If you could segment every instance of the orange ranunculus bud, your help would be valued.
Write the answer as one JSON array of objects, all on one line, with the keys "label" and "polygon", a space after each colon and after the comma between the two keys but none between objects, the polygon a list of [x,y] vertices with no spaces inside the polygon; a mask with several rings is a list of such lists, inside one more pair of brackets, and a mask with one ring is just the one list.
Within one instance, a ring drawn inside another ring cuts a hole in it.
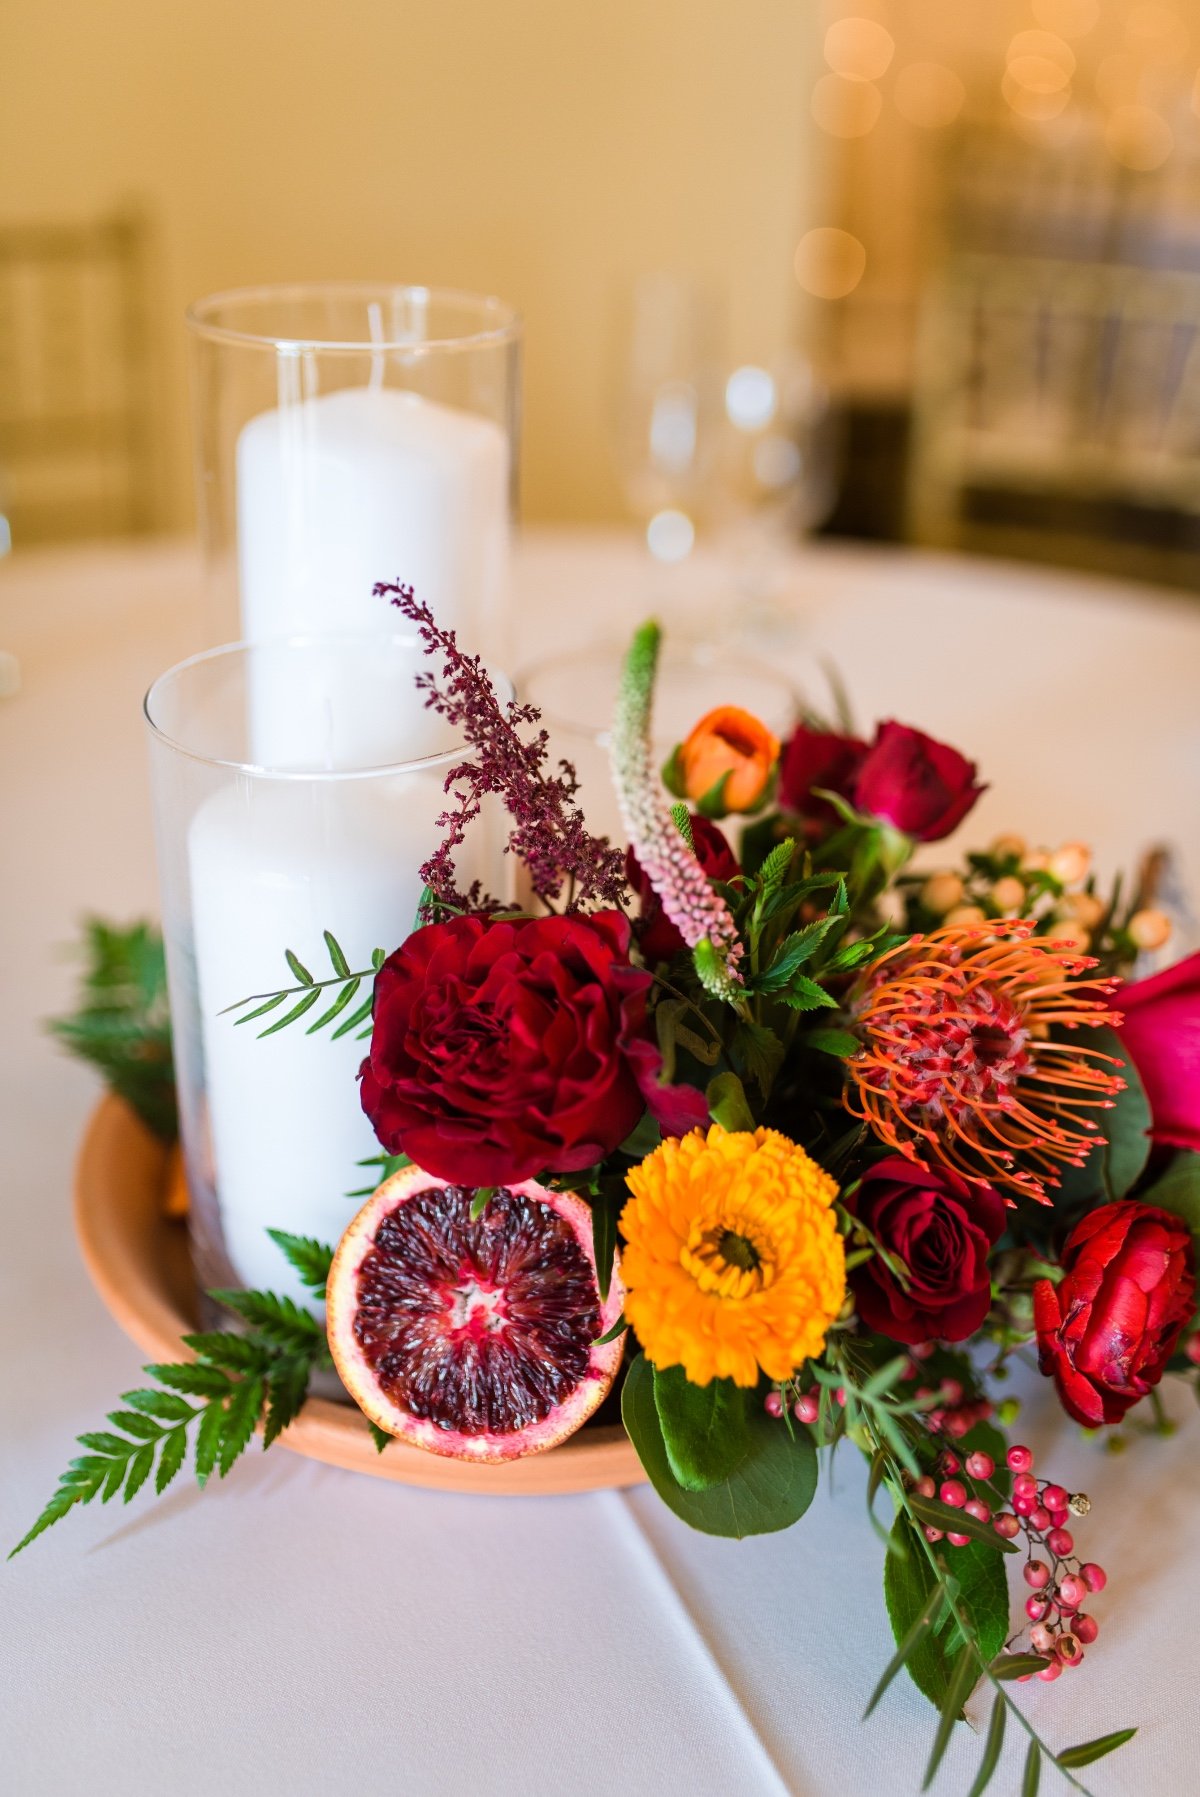
[{"label": "orange ranunculus bud", "polygon": [[754,810],[766,799],[780,752],[780,742],[755,716],[735,706],[718,706],[699,721],[673,754],[667,782],[709,816]]}]

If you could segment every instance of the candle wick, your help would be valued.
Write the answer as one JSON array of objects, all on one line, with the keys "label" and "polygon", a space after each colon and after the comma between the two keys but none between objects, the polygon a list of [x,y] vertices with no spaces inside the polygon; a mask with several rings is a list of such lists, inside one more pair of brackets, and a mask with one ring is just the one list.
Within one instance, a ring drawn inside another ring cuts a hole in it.
[{"label": "candle wick", "polygon": [[378,346],[376,353],[372,354],[372,366],[368,385],[371,391],[378,391],[383,388],[384,376],[384,357],[382,353],[382,347],[384,339],[381,307],[378,302],[370,302],[367,307],[369,328],[372,344]]}]

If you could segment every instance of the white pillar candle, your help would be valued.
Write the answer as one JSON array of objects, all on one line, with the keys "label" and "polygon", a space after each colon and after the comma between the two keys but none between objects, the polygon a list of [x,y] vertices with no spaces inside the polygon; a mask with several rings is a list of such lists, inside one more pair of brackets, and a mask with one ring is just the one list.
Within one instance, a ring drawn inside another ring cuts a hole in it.
[{"label": "white pillar candle", "polygon": [[[373,948],[395,949],[410,930],[421,887],[416,869],[435,841],[434,820],[444,804],[440,770],[384,782],[256,782],[252,794],[240,783],[217,791],[201,806],[191,825],[188,846],[211,1162],[225,1245],[235,1273],[246,1285],[303,1293],[266,1230],[274,1226],[335,1244],[357,1208],[347,1193],[372,1181],[355,1162],[380,1150],[361,1108],[356,1073],[368,1045],[353,1032],[335,1042],[332,1025],[310,1037],[304,1033],[338,991],[332,987],[304,1018],[264,1040],[257,1033],[284,1013],[283,1005],[260,1021],[239,1025],[223,1010],[248,994],[293,983],[282,954],[290,946],[317,979],[331,974],[322,931],[331,930],[355,970],[369,968]],[[370,994],[367,980],[351,1006]]]},{"label": "white pillar candle", "polygon": [[[240,433],[237,455],[238,546],[243,638],[250,641],[317,634],[385,634],[396,620],[371,590],[380,579],[411,584],[442,626],[457,629],[466,648],[493,651],[507,583],[510,472],[507,438],[497,423],[405,391],[371,385],[304,397],[253,418]],[[297,755],[293,714],[267,679],[252,696],[252,752],[262,766],[287,766]],[[343,705],[335,693],[330,703],[341,715],[355,716],[360,760],[373,760],[387,721]],[[300,383],[304,361],[282,365]]]}]

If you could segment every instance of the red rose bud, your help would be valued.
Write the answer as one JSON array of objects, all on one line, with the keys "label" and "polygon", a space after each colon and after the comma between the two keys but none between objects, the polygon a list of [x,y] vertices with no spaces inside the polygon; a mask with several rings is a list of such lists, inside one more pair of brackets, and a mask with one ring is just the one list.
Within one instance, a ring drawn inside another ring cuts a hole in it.
[{"label": "red rose bud", "polygon": [[1160,1380],[1181,1331],[1193,1314],[1195,1295],[1194,1261],[1190,1232],[1180,1218],[1131,1200],[1100,1207],[1086,1215],[1069,1236],[1062,1255],[1063,1278],[1057,1285],[1043,1278],[1034,1285],[1034,1314],[1041,1372],[1054,1378],[1063,1406],[1074,1419],[1088,1427],[1115,1423]]},{"label": "red rose bud", "polygon": [[917,841],[935,841],[949,835],[966,816],[984,789],[975,782],[977,768],[956,750],[910,727],[889,720],[878,726],[875,738],[858,767],[850,798],[856,809],[877,818]]},{"label": "red rose bud", "polygon": [[1109,1001],[1122,1018],[1116,1029],[1144,1085],[1152,1114],[1151,1136],[1158,1142],[1200,1152],[1200,951],[1147,979],[1122,985]]},{"label": "red rose bud", "polygon": [[694,803],[709,817],[754,811],[765,802],[779,757],[780,742],[754,714],[735,706],[719,706],[704,716],[672,754],[663,775],[670,790]]},{"label": "red rose bud", "polygon": [[814,788],[832,791],[848,799],[858,767],[867,750],[866,743],[856,738],[818,730],[802,724],[798,726],[784,747],[781,755],[778,797],[781,808],[800,820],[806,826],[806,834],[814,838],[836,827],[839,822],[838,814],[828,801],[815,797]]},{"label": "red rose bud", "polygon": [[850,1273],[859,1315],[867,1327],[901,1343],[916,1344],[931,1338],[954,1341],[965,1340],[982,1325],[990,1304],[989,1252],[1005,1228],[1006,1206],[992,1187],[969,1182],[949,1170],[932,1171],[901,1156],[891,1156],[869,1168],[857,1190],[845,1199],[847,1209],[870,1230],[877,1243],[907,1269],[907,1290],[878,1253]]},{"label": "red rose bud", "polygon": [[382,1145],[390,1153],[404,1152],[426,1170],[446,1180],[475,1186],[515,1183],[541,1172],[574,1173],[603,1159],[629,1135],[648,1106],[667,1133],[681,1134],[708,1121],[704,1096],[688,1086],[660,1087],[661,1057],[652,1035],[645,1002],[652,977],[629,963],[630,927],[622,914],[610,912],[512,921],[469,915],[418,930],[385,963],[377,976],[371,1049],[361,1068],[361,1100]]},{"label": "red rose bud", "polygon": [[[665,913],[660,899],[641,867],[633,850],[628,849],[626,859],[626,879],[640,902],[640,920],[636,928],[637,938],[644,957],[649,965],[671,959],[685,948],[682,936]],[[699,814],[693,813],[690,818],[694,851],[699,864],[711,881],[728,882],[742,870],[738,858],[717,826]]]}]

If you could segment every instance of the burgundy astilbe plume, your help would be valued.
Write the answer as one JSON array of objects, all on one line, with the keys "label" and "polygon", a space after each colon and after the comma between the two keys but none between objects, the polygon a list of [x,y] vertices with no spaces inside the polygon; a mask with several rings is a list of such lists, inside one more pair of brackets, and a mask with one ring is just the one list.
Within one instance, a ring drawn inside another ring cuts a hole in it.
[{"label": "burgundy astilbe plume", "polygon": [[557,773],[546,770],[548,734],[541,727],[526,741],[520,730],[541,724],[538,708],[510,701],[502,708],[479,657],[459,650],[455,632],[439,628],[429,607],[416,600],[412,586],[377,582],[374,594],[387,597],[417,629],[427,655],[441,657],[441,677],[428,670],[417,676],[417,687],[427,695],[426,704],[462,733],[476,757],[452,768],[444,784],[456,803],[437,820],[446,835],[419,873],[437,902],[470,910],[502,908],[498,902],[481,897],[476,886],[467,896],[457,892],[454,854],[489,794],[499,795],[512,821],[506,848],[525,864],[534,893],[550,907],[566,892],[565,912],[576,912],[591,906],[621,906],[625,892],[624,857],[607,839],[591,835],[576,800],[578,781],[572,764],[560,760]]}]

